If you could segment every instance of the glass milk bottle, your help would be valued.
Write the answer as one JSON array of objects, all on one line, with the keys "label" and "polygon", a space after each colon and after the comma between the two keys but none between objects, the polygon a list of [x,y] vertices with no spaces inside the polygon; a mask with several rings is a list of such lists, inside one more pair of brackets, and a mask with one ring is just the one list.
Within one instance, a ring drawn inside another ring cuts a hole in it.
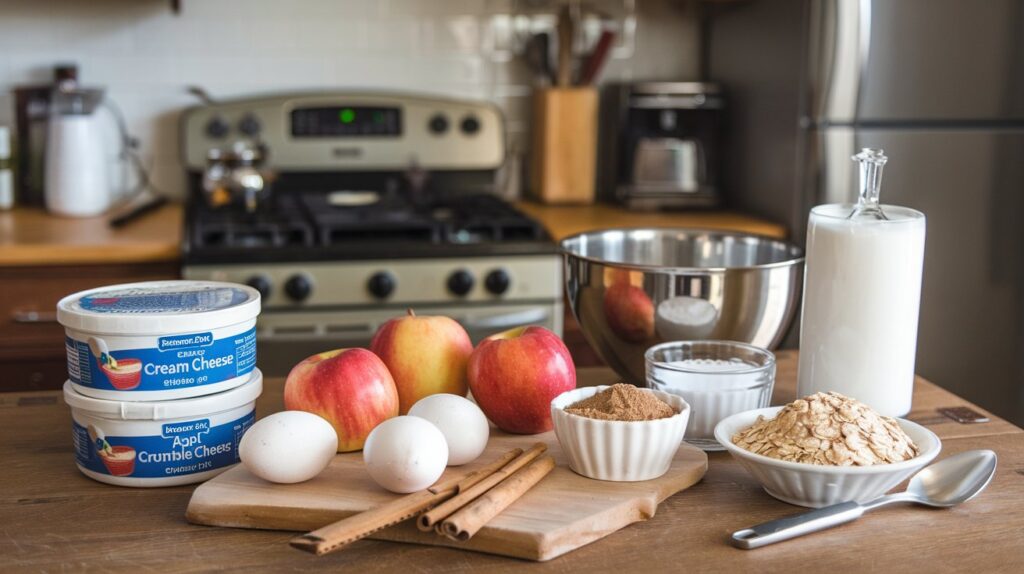
[{"label": "glass milk bottle", "polygon": [[813,207],[809,218],[801,327],[798,393],[800,397],[819,392],[835,391],[861,401],[886,416],[904,416],[910,411],[913,385],[926,224],[924,214],[909,208],[878,204],[882,171],[887,159],[881,150],[865,149],[852,158],[860,163],[860,196],[857,205],[828,204]]}]

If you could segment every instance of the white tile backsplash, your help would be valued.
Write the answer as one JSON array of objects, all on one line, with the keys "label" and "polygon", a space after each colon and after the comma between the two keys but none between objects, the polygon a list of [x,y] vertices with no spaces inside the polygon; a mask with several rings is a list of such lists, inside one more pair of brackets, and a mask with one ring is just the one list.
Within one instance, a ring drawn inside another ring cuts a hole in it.
[{"label": "white tile backsplash", "polygon": [[[188,85],[199,85],[219,98],[277,91],[364,88],[394,89],[491,100],[506,109],[510,137],[517,142],[528,142],[531,74],[520,61],[510,58],[509,48],[521,40],[514,30],[515,15],[525,10],[535,14],[545,8],[542,0],[183,0],[182,14],[174,15],[164,0],[5,0],[0,3],[0,124],[13,124],[13,86],[49,82],[55,62],[76,62],[83,83],[102,86],[123,111],[132,132],[140,140],[143,160],[159,188],[179,197],[184,191],[184,177],[178,159],[177,121],[181,110],[197,101],[185,91]],[[647,78],[691,78],[696,70],[696,27],[686,10],[688,3],[671,0],[644,0],[638,3],[637,48],[631,58],[611,61],[604,79]],[[595,4],[614,14],[633,0],[594,0]]]}]

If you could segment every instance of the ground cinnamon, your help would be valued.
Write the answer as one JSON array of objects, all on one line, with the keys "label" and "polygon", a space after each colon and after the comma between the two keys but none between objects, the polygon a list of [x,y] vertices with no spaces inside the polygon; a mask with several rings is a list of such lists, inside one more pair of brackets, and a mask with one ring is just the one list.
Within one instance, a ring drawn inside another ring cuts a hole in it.
[{"label": "ground cinnamon", "polygon": [[588,398],[572,404],[564,409],[568,413],[589,418],[604,420],[625,421],[643,421],[667,418],[676,414],[675,410],[669,405],[651,393],[628,384],[619,383],[612,386]]}]

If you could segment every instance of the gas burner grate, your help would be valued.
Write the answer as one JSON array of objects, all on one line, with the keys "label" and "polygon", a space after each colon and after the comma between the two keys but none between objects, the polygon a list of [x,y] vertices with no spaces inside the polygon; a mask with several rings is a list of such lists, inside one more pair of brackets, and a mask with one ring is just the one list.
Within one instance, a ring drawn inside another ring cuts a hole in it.
[{"label": "gas burner grate", "polygon": [[432,209],[435,216],[444,223],[444,241],[452,243],[540,241],[547,238],[546,231],[540,224],[517,210],[497,197],[486,195],[478,195],[458,199],[448,203],[435,205]]},{"label": "gas burner grate", "polygon": [[324,192],[294,192],[275,195],[274,204],[257,214],[247,214],[234,210],[212,210],[200,203],[193,204],[189,214],[189,237],[191,258],[227,256],[238,257],[240,253],[250,253],[257,258],[290,257],[324,257],[359,258],[385,255],[389,257],[442,255],[473,253],[491,253],[543,249],[550,245],[550,239],[542,225],[497,197],[488,195],[457,196],[420,203],[410,202],[408,198],[383,196],[382,201],[374,205],[340,206],[329,204]]},{"label": "gas burner grate", "polygon": [[212,248],[220,248],[224,247],[235,248],[277,247],[311,246],[315,244],[313,231],[310,226],[301,221],[253,222],[225,221],[206,221],[195,227],[193,233],[194,244],[199,247]]},{"label": "gas burner grate", "polygon": [[314,228],[302,212],[299,204],[289,197],[276,197],[274,203],[253,214],[243,213],[232,209],[212,210],[200,205],[195,206],[192,212],[191,238],[194,247],[213,249],[252,249],[313,246],[317,243]]},{"label": "gas burner grate", "polygon": [[467,243],[533,241],[543,240],[545,236],[544,230],[535,225],[528,222],[514,221],[481,221],[477,222],[464,222],[446,227],[444,232],[445,242],[461,244]]},{"label": "gas burner grate", "polygon": [[326,245],[340,245],[357,244],[361,242],[369,242],[390,243],[410,241],[436,243],[440,241],[440,234],[438,228],[432,223],[391,225],[371,222],[363,223],[342,222],[331,224],[321,223],[319,225],[321,242]]}]

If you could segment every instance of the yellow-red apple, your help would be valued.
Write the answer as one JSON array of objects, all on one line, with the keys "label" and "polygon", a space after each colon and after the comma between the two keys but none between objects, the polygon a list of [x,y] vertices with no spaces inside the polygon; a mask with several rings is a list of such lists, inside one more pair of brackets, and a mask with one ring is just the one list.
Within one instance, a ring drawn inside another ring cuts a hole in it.
[{"label": "yellow-red apple", "polygon": [[397,390],[393,378],[382,360],[367,349],[354,348],[333,350],[311,356],[293,367],[286,380],[284,394],[285,409],[306,411],[320,416],[330,422],[338,436],[338,453],[361,450],[368,434],[380,423],[398,415],[399,403]]},{"label": "yellow-red apple", "polygon": [[559,337],[547,329],[537,326],[529,326],[512,329],[492,336],[480,342],[469,359],[469,386],[478,404],[490,420],[502,430],[520,434],[533,434],[551,430],[550,402],[561,393],[576,388],[575,368],[569,351]]},{"label": "yellow-red apple", "polygon": [[371,341],[370,349],[382,359],[394,378],[398,393],[400,414],[407,414],[410,408],[423,397],[439,393],[445,393],[465,396],[467,392],[467,362],[474,348],[468,334],[458,322],[446,316],[417,316],[410,310],[407,316],[392,319],[381,325]]},{"label": "yellow-red apple", "polygon": [[606,288],[603,300],[603,307],[606,320],[610,328],[617,336],[626,341],[636,343],[642,342],[653,337],[655,332],[655,312],[653,302],[643,289],[626,282],[617,282]]}]

